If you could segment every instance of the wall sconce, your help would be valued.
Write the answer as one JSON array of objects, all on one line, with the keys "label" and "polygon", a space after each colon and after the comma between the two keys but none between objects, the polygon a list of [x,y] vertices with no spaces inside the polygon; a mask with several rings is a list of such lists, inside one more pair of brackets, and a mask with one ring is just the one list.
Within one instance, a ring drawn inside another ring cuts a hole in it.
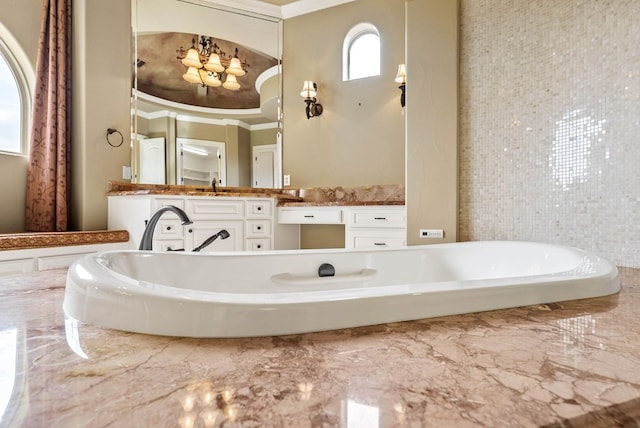
[{"label": "wall sconce", "polygon": [[303,97],[306,104],[306,115],[307,119],[317,116],[321,115],[323,111],[323,107],[319,102],[318,104],[316,98],[317,90],[317,86],[315,82],[311,81],[304,81],[303,89],[300,94]]},{"label": "wall sconce", "polygon": [[406,68],[405,64],[399,64],[397,74],[395,80],[396,83],[400,83],[399,89],[401,90],[401,94],[400,101],[402,107],[405,107],[406,82]]}]

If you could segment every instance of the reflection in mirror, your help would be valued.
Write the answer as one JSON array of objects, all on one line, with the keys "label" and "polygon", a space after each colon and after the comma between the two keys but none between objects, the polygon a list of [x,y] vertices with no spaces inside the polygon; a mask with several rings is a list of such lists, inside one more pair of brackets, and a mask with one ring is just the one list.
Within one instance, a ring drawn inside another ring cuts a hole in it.
[{"label": "reflection in mirror", "polygon": [[[214,178],[219,186],[258,187],[281,187],[282,129],[280,122],[281,76],[281,23],[279,19],[238,11],[209,3],[180,0],[135,0],[134,25],[135,54],[132,115],[133,143],[132,152],[133,182],[143,183],[190,184],[210,184]],[[205,157],[185,150],[185,145],[191,148],[208,151]],[[204,158],[209,158],[213,162],[204,164]],[[222,67],[209,65],[219,61]]]},{"label": "reflection in mirror", "polygon": [[210,185],[215,182],[216,185],[225,186],[227,181],[226,178],[226,166],[225,143],[221,142],[208,141],[183,138],[177,138],[177,157],[178,161],[177,170],[177,180],[178,184],[192,185]]}]

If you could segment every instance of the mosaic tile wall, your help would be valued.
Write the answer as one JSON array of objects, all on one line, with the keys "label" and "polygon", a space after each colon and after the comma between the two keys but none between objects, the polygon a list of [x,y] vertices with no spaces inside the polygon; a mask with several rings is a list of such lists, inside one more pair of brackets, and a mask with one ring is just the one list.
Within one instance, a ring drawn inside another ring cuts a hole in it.
[{"label": "mosaic tile wall", "polygon": [[461,0],[460,169],[460,240],[505,239],[560,243],[593,251],[621,266],[640,268],[640,23],[640,0]]}]

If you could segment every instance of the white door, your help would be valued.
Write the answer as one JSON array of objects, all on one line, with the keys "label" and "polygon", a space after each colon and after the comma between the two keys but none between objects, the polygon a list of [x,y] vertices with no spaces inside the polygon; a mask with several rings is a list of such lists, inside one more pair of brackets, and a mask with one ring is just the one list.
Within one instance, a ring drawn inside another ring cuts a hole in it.
[{"label": "white door", "polygon": [[138,143],[140,164],[138,182],[148,184],[166,184],[165,138],[148,138],[146,139],[140,139]]},{"label": "white door", "polygon": [[276,154],[277,149],[276,145],[262,145],[253,147],[253,165],[252,172],[253,178],[252,183],[252,187],[259,188],[274,188],[276,183],[276,165],[277,161]]}]

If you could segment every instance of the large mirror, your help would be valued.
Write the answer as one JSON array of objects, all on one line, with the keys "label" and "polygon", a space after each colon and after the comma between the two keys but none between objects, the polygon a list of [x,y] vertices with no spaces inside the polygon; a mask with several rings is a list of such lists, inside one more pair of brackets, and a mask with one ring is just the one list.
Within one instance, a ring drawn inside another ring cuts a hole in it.
[{"label": "large mirror", "polygon": [[282,24],[279,19],[232,9],[197,0],[133,0],[134,57],[132,122],[133,126],[132,183],[213,185],[239,187],[281,187],[282,163],[281,88]]}]

